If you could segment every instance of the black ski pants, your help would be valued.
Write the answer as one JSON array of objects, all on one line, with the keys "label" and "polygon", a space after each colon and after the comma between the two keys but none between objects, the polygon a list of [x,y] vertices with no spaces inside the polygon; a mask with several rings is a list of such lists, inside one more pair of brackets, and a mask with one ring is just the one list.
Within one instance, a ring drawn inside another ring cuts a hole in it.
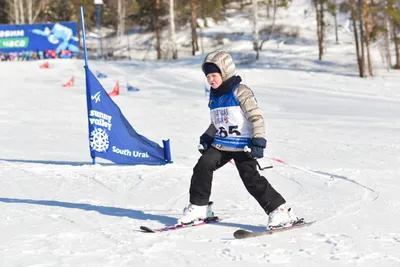
[{"label": "black ski pants", "polygon": [[193,170],[193,175],[191,181],[190,192],[190,203],[197,205],[207,205],[211,194],[213,176],[213,172],[226,164],[232,159],[233,159],[238,170],[240,176],[247,190],[256,200],[264,210],[268,214],[287,201],[272,187],[266,178],[260,175],[257,169],[257,161],[244,152],[233,152],[221,151],[211,146],[199,159]]}]

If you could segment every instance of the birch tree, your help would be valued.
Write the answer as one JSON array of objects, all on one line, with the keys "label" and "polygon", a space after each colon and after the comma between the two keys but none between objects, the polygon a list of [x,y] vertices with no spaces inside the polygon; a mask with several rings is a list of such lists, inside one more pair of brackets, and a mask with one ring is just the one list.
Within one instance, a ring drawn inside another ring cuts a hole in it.
[{"label": "birch tree", "polygon": [[[39,16],[40,12],[44,10],[45,5],[46,1],[44,0],[6,0],[6,2],[12,11],[13,12],[9,12],[9,23],[14,24],[26,24],[24,23],[32,24],[36,22]],[[40,8],[33,8],[38,7]]]},{"label": "birch tree", "polygon": [[17,0],[19,5],[20,22],[20,24],[25,24],[25,18],[23,0]]},{"label": "birch tree", "polygon": [[170,47],[172,54],[172,59],[177,59],[178,57],[176,42],[175,22],[174,2],[174,0],[169,0],[169,41]]},{"label": "birch tree", "polygon": [[337,17],[338,9],[337,0],[334,0],[334,16],[335,28],[335,32],[336,44],[339,44],[338,30],[338,26]]},{"label": "birch tree", "polygon": [[[44,9],[45,5],[45,1],[43,0],[25,0],[27,2],[25,2],[27,9],[27,23],[31,24],[35,23],[41,11]],[[40,6],[40,8],[36,8],[36,10],[34,13],[34,7],[38,7],[36,6]],[[24,0],[19,0],[22,2]]]},{"label": "birch tree", "polygon": [[[392,63],[390,47],[391,39],[390,20],[388,15],[386,14],[384,14],[384,24],[385,28],[384,37],[384,46],[385,52],[384,50],[386,62],[388,68],[389,70],[392,66]],[[390,0],[386,0],[385,3],[385,7],[386,11],[389,7],[389,4]]]},{"label": "birch tree", "polygon": [[14,16],[14,20],[15,18],[14,23],[17,24],[21,24],[20,17],[20,11],[18,7],[18,2],[21,0],[13,0]]},{"label": "birch tree", "polygon": [[121,36],[124,35],[125,31],[125,27],[126,9],[126,4],[125,0],[118,0],[118,4],[117,8],[118,18],[117,32],[117,36]]}]

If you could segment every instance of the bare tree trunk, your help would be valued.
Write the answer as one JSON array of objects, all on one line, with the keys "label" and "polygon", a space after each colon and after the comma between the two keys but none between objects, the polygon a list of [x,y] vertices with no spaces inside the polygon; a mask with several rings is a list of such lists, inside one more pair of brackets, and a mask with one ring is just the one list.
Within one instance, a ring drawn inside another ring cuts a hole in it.
[{"label": "bare tree trunk", "polygon": [[390,42],[388,36],[389,34],[390,36],[390,32],[388,33],[385,32],[384,35],[384,52],[383,50],[384,55],[383,55],[387,71],[388,69],[389,71],[392,66],[392,63],[390,47]]},{"label": "bare tree trunk", "polygon": [[121,32],[121,20],[122,4],[122,0],[118,0],[117,5],[118,22],[117,27],[117,36],[121,36],[122,35]]},{"label": "bare tree trunk", "polygon": [[[395,63],[394,68],[396,69],[400,69],[400,47],[399,42],[400,44],[400,39],[398,33],[398,32],[400,29],[400,25],[398,21],[396,21],[393,17],[392,21],[393,39],[395,47]],[[395,2],[396,1],[390,0],[388,4],[389,4],[391,11],[395,12],[396,11],[396,7]]]},{"label": "bare tree trunk", "polygon": [[172,59],[176,60],[178,57],[176,42],[175,20],[174,7],[174,0],[169,0],[169,5],[170,3],[169,10],[169,39],[170,45],[172,52]]},{"label": "bare tree trunk", "polygon": [[360,35],[361,54],[361,61],[363,72],[363,76],[361,77],[365,77],[365,54],[364,45],[365,41],[364,30],[364,25],[363,6],[363,0],[358,0],[358,8]]},{"label": "bare tree trunk", "polygon": [[355,0],[351,0],[351,15],[353,27],[353,29],[355,40],[356,49],[357,61],[359,69],[359,75],[360,77],[364,77],[364,72],[363,65],[361,59],[360,50],[359,46],[360,46],[358,35],[357,25],[356,14]]},{"label": "bare tree trunk", "polygon": [[[43,11],[45,9],[45,5],[46,1],[44,0],[38,0],[41,1],[33,6],[37,6],[40,3],[41,8],[38,8],[35,13],[32,19],[32,22],[30,23],[35,23],[35,22],[39,15],[41,11]],[[71,19],[74,20],[76,19]]]},{"label": "bare tree trunk", "polygon": [[124,35],[125,31],[125,26],[126,10],[126,6],[125,0],[118,0],[117,10],[118,14],[118,19],[117,32],[117,36],[121,36]]},{"label": "bare tree trunk", "polygon": [[19,0],[14,0],[13,4],[14,10],[14,23],[17,24],[21,24],[20,22],[19,11],[18,4]]},{"label": "bare tree trunk", "polygon": [[262,40],[259,50],[262,51],[263,44],[270,39],[273,33],[275,26],[276,17],[277,9],[277,0],[274,0],[273,3],[273,15],[272,24],[270,28],[270,30],[268,34],[268,37]]},{"label": "bare tree trunk", "polygon": [[33,14],[32,7],[33,3],[31,3],[35,0],[25,0],[27,1],[26,6],[27,4],[28,14],[28,23],[31,24],[33,23]]},{"label": "bare tree trunk", "polygon": [[200,27],[200,41],[201,53],[204,54],[204,45],[203,38],[204,36],[203,31],[203,27]]},{"label": "bare tree trunk", "polygon": [[322,60],[322,41],[321,24],[321,14],[319,11],[319,9],[318,4],[320,0],[313,0],[314,5],[316,12],[317,31],[318,42],[319,56],[319,60]]},{"label": "bare tree trunk", "polygon": [[8,5],[8,20],[9,24],[13,24],[14,20],[14,17],[12,16],[16,16],[15,15],[13,7],[13,3],[9,2]]},{"label": "bare tree trunk", "polygon": [[365,0],[363,11],[364,12],[365,26],[365,38],[367,53],[367,58],[369,75],[371,76],[375,75],[373,73],[372,63],[370,53],[370,36],[371,32],[370,21],[369,2],[368,0]]},{"label": "bare tree trunk", "polygon": [[267,0],[266,3],[266,11],[267,19],[271,18],[270,17],[270,0]]},{"label": "bare tree trunk", "polygon": [[126,20],[126,1],[124,0],[122,2],[121,19],[120,17],[121,21],[121,32],[123,36],[125,34],[126,26],[125,28]]},{"label": "bare tree trunk", "polygon": [[393,26],[393,36],[395,47],[395,54],[396,58],[395,63],[396,61],[394,68],[396,69],[400,69],[400,47],[399,42],[400,44],[400,39],[398,35],[399,27],[397,23],[394,23]]},{"label": "bare tree trunk", "polygon": [[[70,8],[72,11],[71,15],[70,16],[70,20],[72,21],[76,21],[77,19],[77,11],[76,13],[77,7],[75,2],[77,1],[71,1],[70,4]],[[43,1],[42,0],[39,2],[43,3]]]},{"label": "bare tree trunk", "polygon": [[320,37],[321,35],[320,39],[319,48],[320,46],[319,60],[322,60],[322,56],[324,55],[324,34],[325,30],[324,13],[324,1],[326,0],[319,0],[320,6]]},{"label": "bare tree trunk", "polygon": [[256,52],[256,60],[260,59],[259,58],[259,37],[258,18],[258,0],[253,0],[253,48]]},{"label": "bare tree trunk", "polygon": [[192,46],[192,55],[195,55],[197,50],[198,52],[199,50],[199,48],[197,34],[196,27],[197,29],[197,9],[198,5],[197,4],[197,0],[191,0],[191,20]]},{"label": "bare tree trunk", "polygon": [[[385,33],[384,37],[385,43],[385,53],[386,63],[389,70],[392,66],[391,52],[390,47],[391,39],[390,20],[389,20],[387,15],[385,13],[384,17]],[[387,0],[386,2],[385,0],[385,8],[388,9],[390,4],[387,2],[391,0]]]},{"label": "bare tree trunk", "polygon": [[[80,19],[80,7],[79,9],[80,0],[74,0],[76,1],[71,1],[69,2],[71,11],[70,18],[71,21],[79,21]],[[35,16],[34,20],[36,20],[37,15],[41,12],[39,11],[44,11],[46,7],[45,4],[46,4],[46,0],[39,0],[40,4],[40,8],[38,8],[37,13]],[[81,44],[81,36],[80,23],[78,23],[77,30],[78,46],[82,45]]]},{"label": "bare tree trunk", "polygon": [[40,13],[43,10],[47,0],[4,0],[8,4],[9,10],[9,24],[22,24],[26,23],[33,24],[36,20]]},{"label": "bare tree trunk", "polygon": [[337,0],[335,0],[334,5],[335,3],[335,11],[334,18],[335,26],[335,30],[336,44],[339,44],[338,31],[337,15],[338,9]]},{"label": "bare tree trunk", "polygon": [[25,24],[25,20],[24,9],[23,0],[19,0],[20,16],[20,20],[21,24]]},{"label": "bare tree trunk", "polygon": [[155,7],[156,11],[155,18],[155,30],[156,40],[157,58],[159,60],[161,60],[162,57],[161,52],[161,28],[159,20],[160,18],[160,0],[155,0],[156,2],[155,1],[156,6]]}]

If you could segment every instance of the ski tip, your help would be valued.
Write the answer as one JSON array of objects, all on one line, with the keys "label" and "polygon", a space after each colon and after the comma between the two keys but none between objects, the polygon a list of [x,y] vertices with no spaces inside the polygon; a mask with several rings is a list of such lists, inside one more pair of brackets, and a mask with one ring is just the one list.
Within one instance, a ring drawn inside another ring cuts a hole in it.
[{"label": "ski tip", "polygon": [[141,230],[148,233],[154,233],[156,232],[152,229],[146,226],[140,226],[140,230]]},{"label": "ski tip", "polygon": [[240,230],[235,231],[234,233],[234,237],[237,239],[242,239],[247,237],[249,232],[245,230],[240,229]]},{"label": "ski tip", "polygon": [[244,239],[250,237],[252,237],[260,235],[270,235],[274,233],[271,231],[254,232],[241,229],[238,230],[233,233],[235,234],[233,234],[236,239]]},{"label": "ski tip", "polygon": [[308,226],[316,222],[314,221],[304,221],[304,219],[298,219],[300,220],[293,225],[288,227],[282,227],[260,231],[255,232],[242,229],[240,229],[234,232],[233,236],[237,239],[242,239],[251,237],[255,237],[265,235],[269,235],[277,232],[281,232],[289,230]]}]

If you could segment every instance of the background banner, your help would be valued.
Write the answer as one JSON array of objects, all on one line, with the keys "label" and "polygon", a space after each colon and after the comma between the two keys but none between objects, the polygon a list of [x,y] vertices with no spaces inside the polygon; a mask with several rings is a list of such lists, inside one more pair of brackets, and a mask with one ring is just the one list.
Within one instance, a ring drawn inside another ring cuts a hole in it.
[{"label": "background banner", "polygon": [[57,54],[62,50],[68,50],[74,53],[78,53],[79,51],[77,32],[77,22],[56,22],[58,23],[38,24],[10,25],[0,25],[0,51],[4,53],[12,52],[33,51],[35,52],[49,50],[55,50]]}]

